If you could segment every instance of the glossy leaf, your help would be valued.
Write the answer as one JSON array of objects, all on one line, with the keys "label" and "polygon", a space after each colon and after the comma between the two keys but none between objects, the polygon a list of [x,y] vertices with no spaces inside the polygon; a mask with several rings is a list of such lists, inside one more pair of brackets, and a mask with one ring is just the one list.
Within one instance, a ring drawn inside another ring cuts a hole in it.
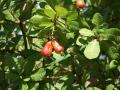
[{"label": "glossy leaf", "polygon": [[98,57],[100,52],[100,47],[99,43],[96,39],[94,40],[90,42],[89,42],[84,51],[84,56],[85,54],[86,58],[90,59],[94,59]]},{"label": "glossy leaf", "polygon": [[103,18],[101,14],[99,13],[95,13],[92,19],[92,23],[96,25],[97,26],[101,25],[102,23],[103,25]]},{"label": "glossy leaf", "polygon": [[44,11],[45,14],[51,18],[54,19],[55,17],[56,12],[50,7],[51,6],[46,5]]},{"label": "glossy leaf", "polygon": [[68,13],[67,9],[66,9],[63,7],[57,5],[56,7],[55,5],[55,9],[58,15],[63,17],[67,15]]},{"label": "glossy leaf", "polygon": [[112,84],[108,84],[110,85],[106,86],[106,90],[113,90],[114,89],[114,85]]},{"label": "glossy leaf", "polygon": [[78,15],[77,12],[68,12],[67,21],[71,21],[76,20]]},{"label": "glossy leaf", "polygon": [[35,81],[39,81],[42,80],[46,73],[46,72],[44,68],[40,68],[40,69],[35,72],[35,73],[30,76],[31,80]]},{"label": "glossy leaf", "polygon": [[91,30],[84,28],[83,28],[79,30],[79,33],[84,36],[94,36],[94,32],[91,31]]},{"label": "glossy leaf", "polygon": [[118,61],[114,60],[112,60],[109,65],[110,69],[113,69],[117,67]]},{"label": "glossy leaf", "polygon": [[23,82],[22,85],[22,89],[20,90],[28,90],[28,86],[27,83]]}]

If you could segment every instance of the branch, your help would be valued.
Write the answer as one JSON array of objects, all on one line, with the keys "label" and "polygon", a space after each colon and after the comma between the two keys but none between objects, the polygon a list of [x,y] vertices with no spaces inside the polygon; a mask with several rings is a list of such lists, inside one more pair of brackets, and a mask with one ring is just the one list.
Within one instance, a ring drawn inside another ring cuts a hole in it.
[{"label": "branch", "polygon": [[21,21],[19,25],[22,32],[24,41],[25,49],[27,50],[29,46],[28,41],[28,39],[26,35],[26,28],[24,23],[23,25],[23,21],[22,23]]},{"label": "branch", "polygon": [[35,0],[31,6],[29,7],[28,8],[29,4],[26,5],[28,6],[26,6],[24,11],[23,12],[20,16],[20,18],[19,16],[20,21],[19,25],[22,32],[23,37],[24,41],[25,49],[27,50],[29,48],[29,44],[28,39],[26,35],[26,30],[27,30],[25,26],[24,21],[30,18],[31,17],[27,18],[24,18],[24,14],[25,15],[32,12],[32,10],[36,4],[38,2]]}]

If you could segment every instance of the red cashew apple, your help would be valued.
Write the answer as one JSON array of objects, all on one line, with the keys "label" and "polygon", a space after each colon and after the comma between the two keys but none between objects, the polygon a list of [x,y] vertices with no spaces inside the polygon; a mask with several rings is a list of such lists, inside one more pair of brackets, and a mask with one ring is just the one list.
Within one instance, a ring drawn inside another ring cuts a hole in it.
[{"label": "red cashew apple", "polygon": [[81,9],[83,9],[85,7],[85,3],[84,0],[77,0],[76,3],[76,8]]},{"label": "red cashew apple", "polygon": [[52,48],[52,42],[50,41],[48,41],[42,49],[41,52],[42,56],[46,56],[45,57],[53,55],[52,54],[52,50],[53,46]]},{"label": "red cashew apple", "polygon": [[55,40],[53,40],[52,43],[54,49],[56,53],[61,53],[63,51],[63,47]]}]

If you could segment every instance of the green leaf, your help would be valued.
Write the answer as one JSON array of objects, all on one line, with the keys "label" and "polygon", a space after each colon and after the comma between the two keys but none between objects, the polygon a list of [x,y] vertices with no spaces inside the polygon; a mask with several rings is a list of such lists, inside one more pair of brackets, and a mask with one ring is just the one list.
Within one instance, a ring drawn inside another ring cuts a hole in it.
[{"label": "green leaf", "polygon": [[94,34],[91,30],[84,28],[83,28],[79,30],[79,33],[84,36],[94,36]]},{"label": "green leaf", "polygon": [[29,57],[26,62],[25,66],[24,67],[24,74],[26,75],[30,75],[31,74],[35,64],[35,61],[31,58],[33,57]]},{"label": "green leaf", "polygon": [[83,37],[79,36],[76,41],[76,44],[79,46],[86,45],[87,43],[87,37]]},{"label": "green leaf", "polygon": [[44,40],[36,38],[33,39],[32,48],[35,50],[40,51],[43,46],[42,45],[44,44]]},{"label": "green leaf", "polygon": [[67,39],[72,39],[70,38],[74,39],[74,33],[70,32],[72,33],[67,33],[66,36]]},{"label": "green leaf", "polygon": [[93,1],[93,3],[94,7],[98,7],[101,3],[101,0],[95,0],[97,1]]},{"label": "green leaf", "polygon": [[56,7],[55,5],[55,9],[58,15],[63,17],[67,15],[68,13],[67,9],[66,9],[63,7],[57,5]]},{"label": "green leaf", "polygon": [[22,85],[22,89],[20,90],[28,90],[28,86],[27,83],[23,82]]},{"label": "green leaf", "polygon": [[40,83],[32,83],[32,81],[29,85],[29,90],[38,90],[39,84]]},{"label": "green leaf", "polygon": [[34,23],[40,23],[42,21],[43,17],[44,16],[39,15],[35,15],[31,17],[30,21]]},{"label": "green leaf", "polygon": [[61,29],[62,30],[66,29],[66,24],[65,20],[61,19],[63,18],[58,18],[57,21],[57,27]]},{"label": "green leaf", "polygon": [[119,64],[117,68],[118,70],[120,73],[120,66]]},{"label": "green leaf", "polygon": [[81,22],[81,26],[83,27],[90,28],[90,26],[87,21],[87,19],[83,18],[79,21]]},{"label": "green leaf", "polygon": [[61,89],[64,85],[64,82],[60,83],[56,83],[55,86],[57,89]]},{"label": "green leaf", "polygon": [[53,52],[53,56],[56,60],[58,62],[64,59],[64,57],[59,54]]},{"label": "green leaf", "polygon": [[[47,37],[51,35],[51,31],[50,28],[46,28],[42,30],[38,33],[39,38],[41,38],[41,39],[45,37]],[[40,47],[42,44],[40,46],[40,44],[39,42]],[[37,43],[36,41],[35,43]],[[38,38],[38,40],[39,40],[39,39]]]},{"label": "green leaf", "polygon": [[119,54],[118,49],[114,46],[112,46],[108,48],[107,53],[110,58],[114,60],[119,59]]},{"label": "green leaf", "polygon": [[93,88],[92,87],[88,87],[88,88],[85,89],[87,90],[93,90]]},{"label": "green leaf", "polygon": [[46,73],[46,70],[44,68],[40,68],[39,70],[30,76],[31,80],[36,81],[38,81],[42,80]]},{"label": "green leaf", "polygon": [[46,87],[42,90],[56,90],[56,88],[50,83],[46,83]]},{"label": "green leaf", "polygon": [[55,18],[55,16],[56,12],[48,5],[46,5],[44,11],[45,14],[49,17],[53,19]]},{"label": "green leaf", "polygon": [[103,18],[101,14],[99,13],[95,13],[92,19],[92,23],[96,25],[98,28],[99,25],[103,24]]},{"label": "green leaf", "polygon": [[40,22],[42,23],[38,26],[42,27],[42,26],[47,28],[48,27],[52,26],[53,24],[53,22]]},{"label": "green leaf", "polygon": [[102,90],[100,88],[96,87],[89,87],[85,90]]},{"label": "green leaf", "polygon": [[101,89],[97,87],[93,87],[93,90],[101,90]]},{"label": "green leaf", "polygon": [[72,21],[67,23],[70,29],[75,30],[79,30],[79,23],[75,21]]},{"label": "green leaf", "polygon": [[70,54],[68,54],[65,56],[63,56],[54,52],[53,53],[53,57],[55,58],[56,62],[57,63],[70,57]]},{"label": "green leaf", "polygon": [[111,40],[115,41],[120,42],[120,30],[117,28],[111,28],[107,29],[103,28],[101,29],[94,29],[94,31],[96,31],[99,35],[102,40],[110,40],[113,41]]},{"label": "green leaf", "polygon": [[49,19],[43,16],[39,15],[33,15],[35,16],[31,17],[30,22],[35,25],[39,26],[41,23],[42,22],[51,21]]},{"label": "green leaf", "polygon": [[25,82],[30,80],[30,78],[26,78],[22,80],[25,81]]},{"label": "green leaf", "polygon": [[76,44],[79,46],[83,45],[80,41],[81,37],[79,36],[76,41]]},{"label": "green leaf", "polygon": [[11,54],[7,53],[5,56],[5,60],[4,61],[6,66],[10,67],[8,68],[16,72],[20,73],[23,65],[24,63],[24,59],[21,57],[17,58],[16,55]]},{"label": "green leaf", "polygon": [[116,28],[108,28],[110,29],[106,29],[104,33],[109,36],[120,36],[120,29]]},{"label": "green leaf", "polygon": [[68,75],[63,75],[63,76],[59,78],[58,83],[57,82],[55,86],[57,89],[66,90],[71,90],[72,87],[71,86],[73,82],[74,81],[73,76],[71,73],[68,73]]},{"label": "green leaf", "polygon": [[84,55],[89,59],[94,59],[98,57],[100,52],[100,47],[99,43],[96,39],[90,42],[89,43],[86,47],[84,51]]},{"label": "green leaf", "polygon": [[67,21],[72,21],[77,19],[78,15],[78,13],[76,12],[69,12],[67,16]]},{"label": "green leaf", "polygon": [[8,9],[4,11],[3,10],[3,14],[4,14],[6,19],[8,20],[15,21],[15,19],[11,14],[9,10]]},{"label": "green leaf", "polygon": [[112,84],[108,84],[110,85],[106,86],[106,90],[114,90],[114,87],[116,87]]},{"label": "green leaf", "polygon": [[51,8],[55,8],[53,7],[57,4],[57,0],[43,0],[46,1],[47,4],[50,5]]},{"label": "green leaf", "polygon": [[93,0],[87,0],[88,4],[91,5],[93,4]]},{"label": "green leaf", "polygon": [[109,68],[112,69],[113,69],[117,67],[118,61],[114,60],[112,60],[109,65]]},{"label": "green leaf", "polygon": [[39,15],[35,15],[30,19],[30,23],[31,23],[36,26],[39,27],[49,27],[53,25],[53,22],[50,21],[50,19],[44,16]]}]

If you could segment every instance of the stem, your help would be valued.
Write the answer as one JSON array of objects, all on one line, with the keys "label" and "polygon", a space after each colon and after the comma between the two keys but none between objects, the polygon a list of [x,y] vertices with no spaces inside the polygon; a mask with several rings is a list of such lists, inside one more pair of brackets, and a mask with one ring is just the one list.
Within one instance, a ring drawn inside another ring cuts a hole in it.
[{"label": "stem", "polygon": [[54,25],[53,23],[53,26],[51,30],[51,39],[55,38],[54,37],[54,33],[56,29],[56,21],[57,15],[55,15],[53,21]]},{"label": "stem", "polygon": [[24,24],[23,25],[23,21],[22,23],[21,21],[19,25],[23,35],[24,43],[25,49],[27,50],[29,46],[28,41],[28,39],[26,35],[26,28]]},{"label": "stem", "polygon": [[[22,32],[23,37],[24,41],[24,45],[26,50],[29,48],[29,44],[28,39],[26,35],[26,30],[27,30],[24,23],[25,19],[24,21],[23,16],[21,19],[19,16],[20,22],[20,24],[19,25]],[[30,11],[27,13],[32,12],[32,10],[36,4],[38,2],[35,0],[31,6],[30,8],[29,6],[30,10]],[[28,9],[28,8],[29,7],[25,8]]]}]

